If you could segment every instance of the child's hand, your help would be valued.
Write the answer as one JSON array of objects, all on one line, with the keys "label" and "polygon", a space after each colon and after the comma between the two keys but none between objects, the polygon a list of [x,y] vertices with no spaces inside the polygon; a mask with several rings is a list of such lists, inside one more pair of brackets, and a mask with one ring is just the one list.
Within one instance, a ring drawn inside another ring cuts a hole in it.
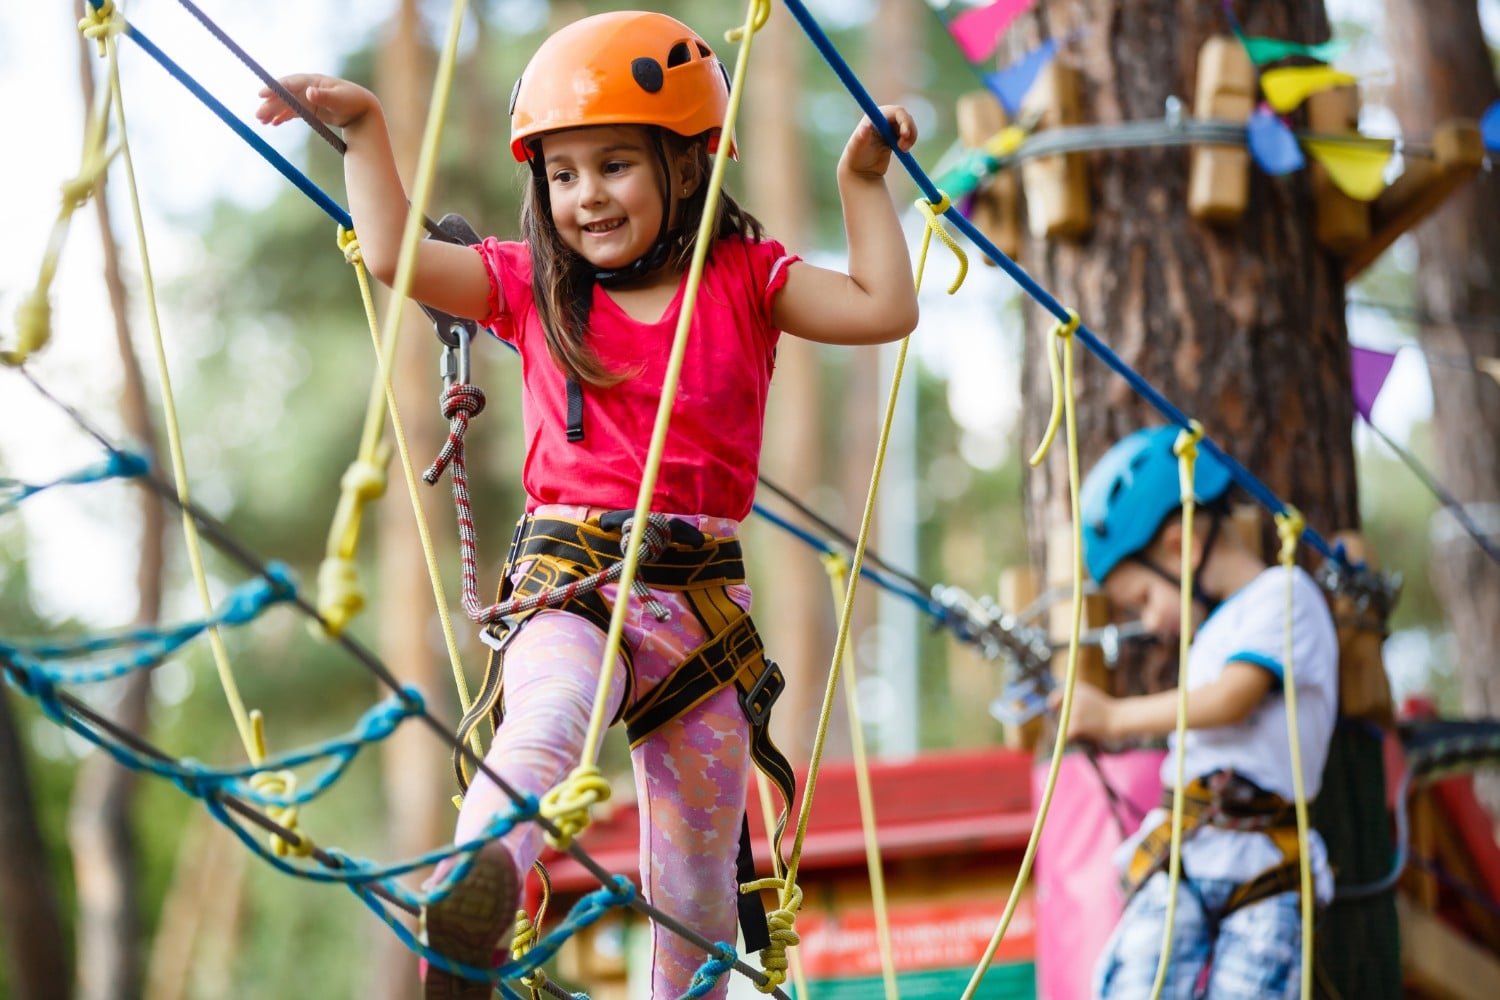
[{"label": "child's hand", "polygon": [[[1109,738],[1112,734],[1112,711],[1117,700],[1087,682],[1079,681],[1075,683],[1066,738],[1070,740],[1089,739],[1099,740]],[[1063,693],[1062,688],[1053,691],[1049,698],[1049,708],[1056,712],[1060,707]]]},{"label": "child's hand", "polygon": [[[841,159],[841,167],[855,174],[884,177],[893,152],[870,119],[866,117],[857,126],[847,143]],[[897,105],[887,105],[880,109],[896,136],[900,149],[907,152],[917,140],[917,129],[913,118],[905,108]]]},{"label": "child's hand", "polygon": [[[378,105],[378,100],[369,90],[345,80],[318,74],[294,74],[279,79],[282,86],[324,122],[337,127],[345,127],[354,123]],[[269,88],[262,88],[258,94],[264,100],[256,112],[256,118],[264,124],[279,125],[295,117],[296,113]]]}]

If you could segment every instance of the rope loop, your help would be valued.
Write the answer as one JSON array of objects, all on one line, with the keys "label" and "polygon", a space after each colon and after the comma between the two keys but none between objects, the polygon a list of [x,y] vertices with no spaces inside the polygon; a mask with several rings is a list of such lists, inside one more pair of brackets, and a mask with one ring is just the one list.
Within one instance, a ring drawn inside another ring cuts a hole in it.
[{"label": "rope loop", "polygon": [[718,942],[708,960],[696,971],[687,992],[683,994],[683,1000],[696,1000],[709,994],[723,977],[734,969],[737,954],[734,947],[724,942]]},{"label": "rope loop", "polygon": [[441,396],[441,411],[446,419],[467,421],[467,419],[476,416],[484,410],[486,403],[485,393],[479,387],[470,383],[457,383],[446,388]]},{"label": "rope loop", "polygon": [[939,216],[951,208],[951,201],[947,193],[939,190],[940,200],[935,204],[926,198],[918,199],[915,204],[924,217],[926,222],[918,268],[920,274],[924,264],[931,236],[935,234],[939,239],[954,255],[958,263],[958,271],[948,290],[949,295],[955,294],[966,278],[968,271],[968,256],[939,220]]},{"label": "rope loop", "polygon": [[337,246],[348,263],[357,266],[363,263],[362,253],[356,231],[338,225],[336,236]]},{"label": "rope loop", "polygon": [[559,850],[566,850],[572,843],[575,837],[588,827],[590,820],[589,811],[592,806],[609,798],[611,790],[609,784],[595,765],[580,765],[560,784],[546,793],[540,803],[539,814],[548,819],[559,829],[556,835],[548,833],[546,838],[549,845]]},{"label": "rope loop", "polygon": [[85,15],[78,23],[78,28],[83,35],[96,43],[98,55],[102,57],[107,54],[107,41],[125,30],[125,21],[111,0],[103,0],[98,7],[87,6]]},{"label": "rope loop", "polygon": [[[1061,426],[1064,415],[1064,405],[1065,393],[1071,391],[1071,384],[1066,384],[1062,367],[1055,344],[1049,342],[1047,351],[1053,394],[1052,406],[1046,431],[1037,448],[1028,460],[1032,467],[1038,466],[1049,451]],[[1068,320],[1056,320],[1051,332],[1054,337],[1062,342],[1062,350],[1071,356],[1073,337],[1081,322],[1078,312],[1070,308],[1066,310]]]},{"label": "rope loop", "polygon": [[771,0],[752,0],[752,5],[747,26],[737,27],[726,32],[725,37],[730,44],[739,44],[746,36],[747,27],[750,35],[757,33],[765,26],[772,12]]},{"label": "rope loop", "polygon": [[1286,505],[1284,511],[1275,515],[1274,519],[1280,541],[1279,559],[1280,563],[1290,569],[1295,564],[1296,552],[1300,539],[1305,529],[1305,518],[1295,506]]}]

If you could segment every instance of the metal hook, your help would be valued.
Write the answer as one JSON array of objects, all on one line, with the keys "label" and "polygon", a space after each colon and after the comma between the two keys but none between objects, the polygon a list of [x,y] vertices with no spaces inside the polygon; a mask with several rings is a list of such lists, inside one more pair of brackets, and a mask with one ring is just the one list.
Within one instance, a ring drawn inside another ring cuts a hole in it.
[{"label": "metal hook", "polygon": [[440,374],[446,387],[451,387],[456,384],[469,384],[471,371],[470,356],[470,331],[467,324],[455,322],[450,328],[456,344],[445,344],[440,361]]}]

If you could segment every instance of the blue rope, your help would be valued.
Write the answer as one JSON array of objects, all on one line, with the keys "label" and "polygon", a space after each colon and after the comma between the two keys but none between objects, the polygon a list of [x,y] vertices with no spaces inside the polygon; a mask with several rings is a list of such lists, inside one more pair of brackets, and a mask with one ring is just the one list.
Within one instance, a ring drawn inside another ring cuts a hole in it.
[{"label": "blue rope", "polygon": [[[872,97],[860,82],[837,49],[800,0],[785,0],[785,5],[862,110],[868,116],[925,197],[934,206],[941,204],[944,197],[909,152],[899,149],[896,137]],[[1060,322],[1069,323],[1072,318],[1066,308],[950,205],[943,215],[1019,284],[1021,288]],[[1185,429],[1191,429],[1191,419],[1104,344],[1086,325],[1079,323],[1074,336],[1121,377],[1168,420]],[[1198,445],[1226,465],[1234,479],[1262,504],[1276,514],[1286,514],[1289,508],[1262,482],[1205,435]],[[1347,564],[1314,529],[1306,526],[1301,537],[1328,559]]]},{"label": "blue rope", "polygon": [[82,485],[114,478],[131,478],[146,475],[149,470],[148,460],[143,455],[127,452],[110,452],[109,456],[104,460],[42,484],[30,484],[7,478],[0,478],[0,513],[7,512],[29,497],[58,485]]},{"label": "blue rope", "polygon": [[[132,24],[127,21],[125,33],[150,55],[172,76],[180,82],[296,187],[303,192],[338,224],[346,229],[353,229],[353,223],[349,213],[248,126],[241,121],[189,74],[171,59]],[[89,0],[90,5],[97,10],[104,0]]]}]

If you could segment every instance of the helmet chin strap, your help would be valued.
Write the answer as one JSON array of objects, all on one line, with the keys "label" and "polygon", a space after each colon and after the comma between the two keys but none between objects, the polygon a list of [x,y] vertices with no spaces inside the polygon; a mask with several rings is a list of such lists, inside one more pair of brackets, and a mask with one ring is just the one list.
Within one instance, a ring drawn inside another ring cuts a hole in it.
[{"label": "helmet chin strap", "polygon": [[655,242],[643,255],[622,268],[606,270],[595,270],[594,278],[597,283],[607,288],[625,286],[638,282],[663,267],[670,256],[672,229],[670,223],[674,206],[672,177],[660,129],[652,126],[654,147],[661,169],[663,211],[659,231]]},{"label": "helmet chin strap", "polygon": [[[1202,555],[1193,573],[1192,596],[1195,601],[1203,605],[1208,614],[1212,615],[1222,603],[1221,598],[1211,596],[1202,587],[1200,582],[1202,569],[1206,565],[1218,533],[1221,518],[1216,515],[1211,518],[1208,530],[1205,535]],[[1140,554],[1135,554],[1130,558],[1180,589],[1182,585],[1181,578],[1162,567],[1152,560]]]}]

